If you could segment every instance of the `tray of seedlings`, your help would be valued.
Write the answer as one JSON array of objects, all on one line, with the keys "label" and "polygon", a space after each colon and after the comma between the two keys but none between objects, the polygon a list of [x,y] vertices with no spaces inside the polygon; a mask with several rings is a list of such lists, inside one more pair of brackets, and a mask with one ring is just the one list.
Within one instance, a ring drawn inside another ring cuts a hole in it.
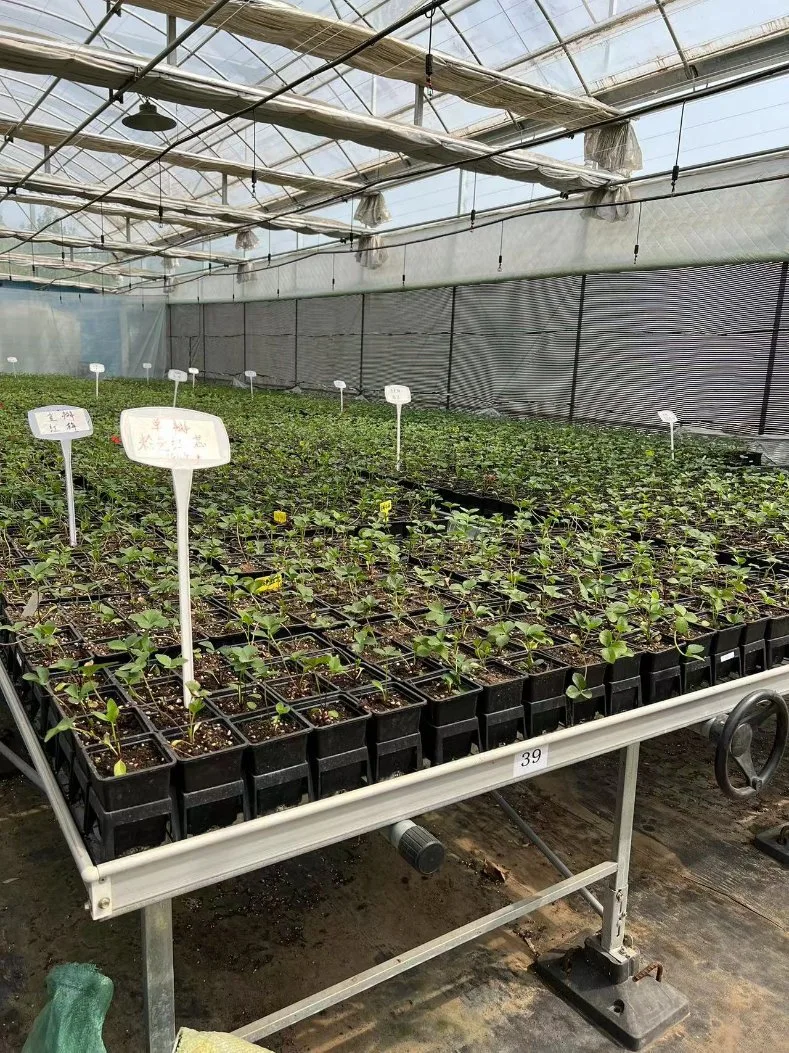
[{"label": "tray of seedlings", "polygon": [[404,419],[403,478],[392,471],[392,420],[383,408],[353,403],[339,419],[334,401],[267,393],[262,414],[234,390],[200,387],[183,397],[224,419],[233,440],[233,460],[195,481],[190,539],[195,662],[186,705],[180,640],[176,546],[169,477],[131,463],[113,440],[121,408],[167,398],[167,389],[127,382],[105,383],[92,438],[75,446],[79,544],[69,548],[60,470],[54,453],[24,436],[25,410],[53,396],[77,405],[88,390],[78,380],[50,379],[10,378],[4,413],[5,485],[0,517],[0,655],[95,860],[107,859],[441,764],[563,727],[577,726],[789,662],[789,478],[742,461],[733,443],[683,440],[672,462],[664,440],[634,430],[569,427],[541,422],[492,421],[413,411]]}]

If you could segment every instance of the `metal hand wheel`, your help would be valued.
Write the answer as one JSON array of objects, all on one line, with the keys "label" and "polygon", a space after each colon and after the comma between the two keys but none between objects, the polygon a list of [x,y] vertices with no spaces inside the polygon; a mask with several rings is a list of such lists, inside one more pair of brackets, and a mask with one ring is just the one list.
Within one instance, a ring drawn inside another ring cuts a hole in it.
[{"label": "metal hand wheel", "polygon": [[[717,736],[717,746],[715,758],[715,775],[721,790],[732,799],[739,800],[753,796],[761,791],[773,777],[781,761],[789,736],[789,710],[782,696],[774,690],[756,690],[747,696],[731,711]],[[774,715],[776,719],[775,735],[768,758],[760,770],[756,769],[751,751],[754,732]],[[732,784],[728,761],[732,761],[747,780],[747,785],[742,787]]]}]

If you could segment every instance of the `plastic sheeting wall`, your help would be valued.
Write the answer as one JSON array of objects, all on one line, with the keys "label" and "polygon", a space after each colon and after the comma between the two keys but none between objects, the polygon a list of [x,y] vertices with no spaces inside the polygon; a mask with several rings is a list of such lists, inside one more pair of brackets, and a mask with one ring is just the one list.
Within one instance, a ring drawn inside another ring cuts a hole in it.
[{"label": "plastic sheeting wall", "polygon": [[7,373],[13,368],[7,361],[8,356],[18,357],[18,372],[38,374],[55,373],[88,377],[88,363],[95,361],[104,363],[108,376],[144,376],[143,362],[151,362],[153,375],[162,375],[167,367],[168,354],[166,336],[167,307],[164,301],[142,300],[124,296],[23,289],[3,285],[0,289],[0,368]]},{"label": "plastic sheeting wall", "polygon": [[409,383],[417,405],[609,422],[654,423],[658,408],[672,407],[683,421],[759,428],[767,404],[767,429],[789,428],[789,304],[786,263],[759,263],[610,274],[591,274],[384,293],[251,303],[172,305],[170,322],[173,365],[191,364],[183,357],[190,340],[197,349],[205,332],[205,368],[209,375],[231,376],[251,367],[269,385],[331,391],[333,379],[344,379],[351,390],[380,399],[385,382]]},{"label": "plastic sheeting wall", "polygon": [[789,254],[789,213],[786,188],[789,175],[789,151],[775,156],[727,163],[695,172],[683,170],[672,194],[670,177],[660,176],[632,184],[633,205],[626,220],[612,224],[591,217],[581,201],[542,200],[532,207],[478,215],[474,224],[468,214],[453,219],[381,234],[382,242],[387,248],[387,260],[378,270],[363,268],[356,259],[356,246],[318,248],[310,254],[254,261],[247,282],[239,285],[234,270],[214,268],[211,273],[176,276],[170,295],[171,302],[307,298],[339,293],[388,291],[449,285],[586,273],[633,271],[783,259]]}]

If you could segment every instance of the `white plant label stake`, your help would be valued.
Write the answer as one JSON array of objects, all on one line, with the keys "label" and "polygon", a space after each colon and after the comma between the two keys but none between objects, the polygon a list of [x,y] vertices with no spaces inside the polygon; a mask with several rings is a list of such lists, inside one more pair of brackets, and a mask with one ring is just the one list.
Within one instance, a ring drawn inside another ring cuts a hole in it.
[{"label": "white plant label stake", "polygon": [[199,374],[199,369],[196,367],[189,367],[187,372],[191,375],[192,381],[192,386],[194,390],[196,376]]},{"label": "white plant label stake", "polygon": [[99,395],[99,375],[105,372],[105,367],[102,363],[89,363],[89,370],[95,374],[95,396],[98,401]]},{"label": "white plant label stake", "polygon": [[658,413],[659,420],[670,427],[670,439],[671,459],[674,460],[674,428],[679,422],[675,413],[670,410],[660,410]]},{"label": "white plant label stake", "polygon": [[53,405],[33,409],[28,412],[28,423],[33,436],[39,439],[60,441],[64,460],[66,485],[69,533],[69,543],[73,548],[77,543],[74,492],[72,465],[72,440],[91,436],[93,432],[92,420],[86,409],[65,405]]},{"label": "white plant label stake", "polygon": [[187,685],[193,678],[193,662],[188,519],[190,497],[194,470],[218,466],[230,462],[230,445],[225,425],[219,417],[199,411],[172,407],[145,407],[125,410],[120,415],[120,433],[125,452],[131,460],[154,467],[167,468],[172,472],[177,518],[177,540],[181,642],[184,704],[187,708],[191,701],[191,693]]},{"label": "white plant label stake", "polygon": [[168,372],[168,379],[174,382],[174,388],[173,407],[175,407],[177,403],[177,395],[179,383],[186,382],[188,378],[187,373],[178,369],[170,369]]},{"label": "white plant label stake", "polygon": [[244,376],[249,379],[250,389],[250,394],[252,398],[254,394],[253,382],[257,375],[256,370],[247,370],[244,372]]},{"label": "white plant label stake", "polygon": [[402,406],[411,403],[411,391],[408,386],[392,384],[394,385],[387,385],[384,390],[385,398],[387,402],[394,405],[396,409],[396,470],[399,471],[401,463],[401,416]]},{"label": "white plant label stake", "polygon": [[150,379],[150,371],[152,367],[152,364],[148,362],[143,363],[143,367],[146,372],[146,382],[149,383]]},{"label": "white plant label stake", "polygon": [[16,366],[19,359],[15,356],[8,356],[7,359],[8,363],[12,365],[13,372],[16,376]]},{"label": "white plant label stake", "polygon": [[339,390],[340,398],[340,406],[341,416],[344,411],[344,407],[343,394],[347,386],[345,381],[341,380],[335,380],[333,383],[335,388]]}]

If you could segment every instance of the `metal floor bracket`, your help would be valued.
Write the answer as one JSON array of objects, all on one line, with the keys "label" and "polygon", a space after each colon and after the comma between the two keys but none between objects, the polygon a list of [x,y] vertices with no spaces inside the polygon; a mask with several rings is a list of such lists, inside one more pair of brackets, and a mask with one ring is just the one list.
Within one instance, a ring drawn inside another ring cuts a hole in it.
[{"label": "metal floor bracket", "polygon": [[754,846],[785,866],[789,866],[789,822],[780,826],[765,830],[754,837]]},{"label": "metal floor bracket", "polygon": [[662,980],[662,965],[655,963],[642,967],[637,954],[614,962],[609,954],[602,950],[596,937],[588,938],[581,946],[576,945],[541,956],[535,966],[536,971],[549,987],[591,1022],[627,1049],[636,1051],[644,1048],[687,1015],[690,1006],[684,996]]}]

